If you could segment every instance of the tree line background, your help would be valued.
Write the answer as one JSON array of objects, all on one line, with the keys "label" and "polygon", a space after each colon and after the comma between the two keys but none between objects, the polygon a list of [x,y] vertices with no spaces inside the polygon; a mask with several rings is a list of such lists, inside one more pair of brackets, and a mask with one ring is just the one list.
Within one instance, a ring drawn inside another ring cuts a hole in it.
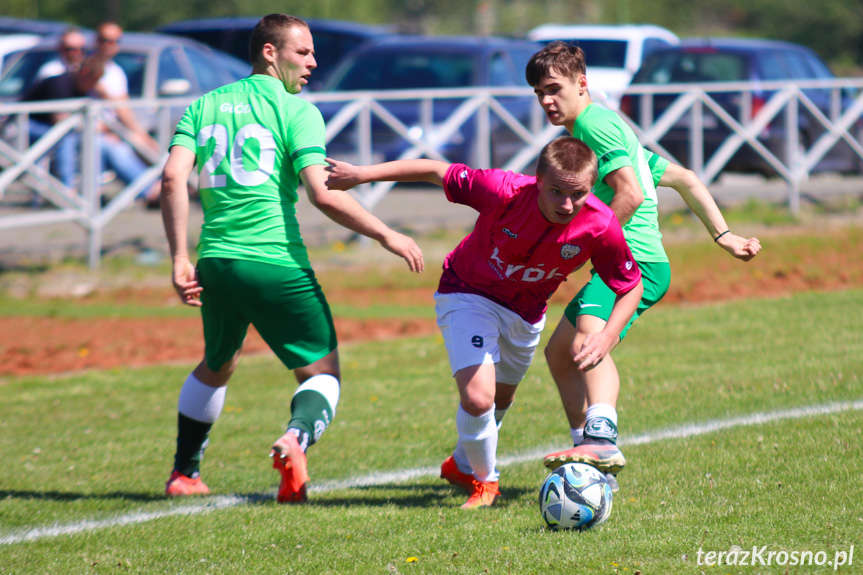
[{"label": "tree line background", "polygon": [[863,75],[863,0],[302,0],[112,0],[0,0],[0,15],[63,21],[92,28],[105,20],[115,20],[129,30],[144,31],[181,19],[229,16],[259,16],[274,12],[290,13],[305,18],[336,19],[391,26],[398,31],[439,35],[488,35],[521,36],[535,26],[545,23],[589,24],[604,23],[650,23],[666,27],[682,37],[703,36],[744,36],[782,39],[806,45],[818,52],[839,75]]}]

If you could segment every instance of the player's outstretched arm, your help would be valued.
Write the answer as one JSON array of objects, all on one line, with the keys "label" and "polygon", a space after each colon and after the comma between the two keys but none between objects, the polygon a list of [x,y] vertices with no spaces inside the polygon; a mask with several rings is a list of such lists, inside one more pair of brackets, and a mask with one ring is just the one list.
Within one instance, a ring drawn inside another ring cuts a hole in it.
[{"label": "player's outstretched arm", "polygon": [[387,250],[405,259],[410,270],[418,273],[424,270],[423,253],[413,239],[390,228],[375,216],[366,210],[347,192],[327,186],[327,173],[323,165],[312,165],[302,170],[300,174],[311,203],[338,224],[377,241]]},{"label": "player's outstretched arm", "polygon": [[732,233],[724,219],[721,212],[709,191],[694,172],[671,162],[659,182],[660,185],[673,188],[679,193],[687,205],[702,222],[711,236],[722,248],[735,257],[744,261],[749,261],[756,256],[761,249],[760,241],[756,238],[745,238]]},{"label": "player's outstretched arm", "polygon": [[189,207],[188,180],[195,163],[195,153],[183,146],[173,146],[163,172],[162,178],[161,201],[162,218],[173,261],[172,282],[182,302],[187,305],[201,306],[200,294],[203,290],[198,282],[194,265],[190,261],[187,246],[187,232]]},{"label": "player's outstretched arm", "polygon": [[618,295],[606,325],[600,332],[588,334],[585,338],[580,349],[572,348],[573,360],[581,371],[590,370],[601,362],[613,349],[618,343],[621,332],[637,309],[643,294],[643,284],[639,280],[638,283],[625,293]]},{"label": "player's outstretched arm", "polygon": [[325,169],[329,175],[326,184],[331,190],[348,190],[355,186],[377,181],[416,182],[425,182],[441,186],[446,173],[451,164],[439,161],[424,159],[400,160],[366,166],[356,166],[349,163],[327,158],[329,165]]}]

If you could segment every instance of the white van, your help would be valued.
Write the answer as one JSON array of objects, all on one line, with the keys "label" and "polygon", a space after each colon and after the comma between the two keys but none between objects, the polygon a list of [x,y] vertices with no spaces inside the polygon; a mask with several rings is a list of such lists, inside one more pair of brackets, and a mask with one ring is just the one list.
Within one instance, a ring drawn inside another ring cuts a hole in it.
[{"label": "white van", "polygon": [[544,24],[528,32],[528,39],[546,44],[555,40],[561,40],[579,45],[586,54],[588,87],[594,99],[612,109],[618,109],[621,95],[629,85],[632,78],[646,56],[656,50],[679,44],[680,40],[675,34],[664,28],[653,25],[570,25]]}]

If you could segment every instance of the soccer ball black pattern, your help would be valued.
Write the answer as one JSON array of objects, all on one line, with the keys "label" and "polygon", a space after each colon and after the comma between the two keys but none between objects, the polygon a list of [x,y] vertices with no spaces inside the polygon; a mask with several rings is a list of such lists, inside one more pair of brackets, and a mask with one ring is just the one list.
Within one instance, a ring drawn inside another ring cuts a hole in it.
[{"label": "soccer ball black pattern", "polygon": [[540,490],[539,497],[540,512],[547,525],[553,529],[573,529],[586,530],[604,522],[610,514],[612,507],[612,491],[603,473],[588,465],[580,463],[567,463],[554,470],[545,480]]}]

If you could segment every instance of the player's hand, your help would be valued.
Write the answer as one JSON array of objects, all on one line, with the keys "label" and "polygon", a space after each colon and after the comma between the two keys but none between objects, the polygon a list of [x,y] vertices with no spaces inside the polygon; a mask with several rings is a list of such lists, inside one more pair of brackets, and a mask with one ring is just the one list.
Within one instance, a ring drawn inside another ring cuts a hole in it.
[{"label": "player's hand", "polygon": [[424,263],[422,251],[413,239],[403,234],[391,230],[385,237],[380,240],[381,245],[389,251],[405,259],[411,271],[418,273],[424,271]]},{"label": "player's hand", "polygon": [[187,305],[199,307],[203,304],[200,300],[200,295],[203,290],[198,281],[196,269],[192,263],[186,258],[179,258],[174,261],[172,279],[174,287],[183,303]]},{"label": "player's hand", "polygon": [[329,158],[325,158],[329,165],[325,169],[329,176],[325,183],[330,190],[337,190],[346,191],[363,182],[359,178],[359,171],[357,167],[349,163]]},{"label": "player's hand", "polygon": [[750,261],[758,254],[761,249],[760,241],[756,238],[751,238],[747,239],[732,233],[727,233],[718,239],[717,243],[724,249],[736,258],[746,262]]},{"label": "player's hand", "polygon": [[611,351],[618,341],[618,337],[606,333],[604,330],[597,333],[591,333],[586,336],[580,349],[573,347],[572,351],[573,357],[573,362],[577,364],[579,370],[584,371],[588,371],[598,365]]}]

